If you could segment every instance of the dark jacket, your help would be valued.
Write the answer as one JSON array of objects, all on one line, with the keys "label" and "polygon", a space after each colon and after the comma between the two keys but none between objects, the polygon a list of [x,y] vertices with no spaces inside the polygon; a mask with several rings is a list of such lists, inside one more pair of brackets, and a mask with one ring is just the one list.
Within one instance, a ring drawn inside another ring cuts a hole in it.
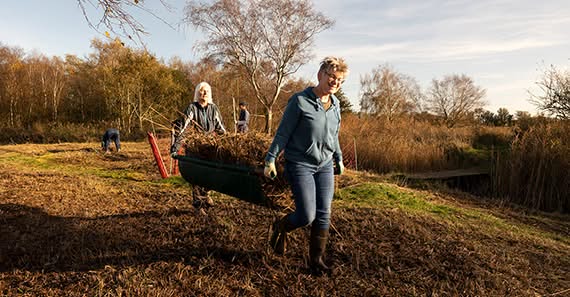
[{"label": "dark jacket", "polygon": [[243,133],[247,132],[249,130],[248,127],[250,116],[250,114],[248,110],[246,109],[242,109],[244,110],[240,110],[239,117],[239,118],[236,124],[238,132]]},{"label": "dark jacket", "polygon": [[185,110],[183,116],[174,122],[175,134],[175,139],[172,147],[171,148],[171,153],[177,152],[180,147],[180,143],[182,139],[183,132],[189,127],[193,127],[200,131],[207,133],[215,132],[219,134],[225,134],[226,130],[223,123],[221,114],[217,106],[213,103],[209,103],[206,107],[202,107],[198,102],[192,102]]}]

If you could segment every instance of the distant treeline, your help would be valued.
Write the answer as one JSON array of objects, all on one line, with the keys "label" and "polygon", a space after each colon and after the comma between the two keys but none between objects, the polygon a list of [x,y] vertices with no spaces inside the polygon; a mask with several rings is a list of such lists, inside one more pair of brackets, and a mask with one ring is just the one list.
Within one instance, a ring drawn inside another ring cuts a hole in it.
[{"label": "distant treeline", "polygon": [[[144,131],[151,129],[168,129],[170,124],[193,99],[195,85],[202,81],[207,81],[212,85],[214,102],[219,105],[226,124],[232,131],[234,102],[247,101],[254,116],[252,126],[258,125],[257,109],[262,110],[256,103],[248,85],[239,73],[232,72],[214,61],[205,59],[197,63],[185,62],[178,58],[174,58],[167,62],[162,61],[146,51],[124,47],[119,40],[108,42],[94,40],[92,44],[93,52],[84,58],[68,55],[62,58],[56,56],[50,57],[36,53],[28,54],[19,48],[0,45],[0,128],[8,128],[7,133],[17,133],[24,130],[43,130],[76,124],[96,126],[100,129],[110,126],[117,127],[126,135],[139,135]],[[287,97],[307,82],[290,81],[286,86],[282,96]],[[279,107],[275,112],[279,113],[283,108]],[[283,104],[287,100],[279,99]]]}]

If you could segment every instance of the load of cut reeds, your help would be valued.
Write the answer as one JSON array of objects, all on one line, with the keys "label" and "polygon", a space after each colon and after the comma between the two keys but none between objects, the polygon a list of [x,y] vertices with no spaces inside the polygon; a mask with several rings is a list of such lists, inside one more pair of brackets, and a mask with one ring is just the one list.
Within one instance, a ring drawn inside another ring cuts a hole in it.
[{"label": "load of cut reeds", "polygon": [[226,134],[222,135],[210,134],[204,134],[197,131],[189,131],[184,134],[185,154],[188,156],[225,164],[245,166],[258,169],[259,174],[258,178],[265,196],[268,200],[268,206],[276,208],[287,208],[292,207],[293,203],[291,199],[290,189],[283,175],[283,169],[284,161],[281,156],[276,160],[276,165],[278,173],[276,178],[272,180],[265,178],[262,173],[264,165],[264,159],[272,140],[267,134],[256,132],[252,132],[240,134]]}]

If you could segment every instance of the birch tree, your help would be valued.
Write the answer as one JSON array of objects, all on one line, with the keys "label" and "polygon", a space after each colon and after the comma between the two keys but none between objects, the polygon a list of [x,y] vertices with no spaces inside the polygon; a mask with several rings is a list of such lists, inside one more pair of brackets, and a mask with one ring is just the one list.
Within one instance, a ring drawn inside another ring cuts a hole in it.
[{"label": "birch tree", "polygon": [[310,1],[302,0],[219,0],[212,3],[191,1],[186,8],[185,21],[206,33],[206,40],[201,43],[199,48],[207,54],[234,68],[245,77],[253,89],[257,100],[265,107],[265,133],[271,133],[272,127],[273,108],[288,77],[294,73],[311,58],[314,37],[319,33],[333,26],[333,21],[315,10]]},{"label": "birch tree", "polygon": [[383,117],[390,121],[396,117],[412,110],[414,106],[421,96],[420,89],[416,81],[412,78],[406,75],[397,72],[387,65],[383,65],[374,69],[371,74],[364,75],[361,79],[361,88],[362,92],[360,104],[361,110],[377,117]]},{"label": "birch tree", "polygon": [[475,109],[484,107],[485,103],[484,99],[486,92],[483,88],[476,86],[473,79],[463,74],[461,75],[447,75],[441,80],[433,79],[431,86],[428,91],[427,104],[430,111],[441,117],[447,126],[451,127],[455,125],[459,122],[468,118]]},{"label": "birch tree", "polygon": [[[137,43],[144,44],[143,40],[143,36],[148,34],[143,24],[134,16],[142,12],[150,15],[166,24],[170,26],[168,22],[158,15],[154,10],[150,9],[145,0],[76,0],[78,5],[82,12],[89,26],[98,32],[105,34],[107,37],[111,37],[109,31],[113,34],[133,41]],[[169,10],[173,10],[168,1],[164,0],[159,0],[160,6]]]}]

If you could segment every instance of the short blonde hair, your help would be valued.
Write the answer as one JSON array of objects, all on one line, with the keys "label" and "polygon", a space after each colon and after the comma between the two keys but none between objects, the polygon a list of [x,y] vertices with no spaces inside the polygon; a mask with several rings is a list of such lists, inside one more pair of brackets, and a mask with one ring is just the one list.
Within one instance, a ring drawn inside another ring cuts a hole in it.
[{"label": "short blonde hair", "polygon": [[348,75],[349,71],[348,66],[342,58],[332,56],[328,56],[323,59],[320,64],[320,68],[319,71],[325,71],[340,72],[344,74],[345,76]]},{"label": "short blonde hair", "polygon": [[213,103],[212,96],[212,90],[210,84],[209,84],[206,82],[201,82],[196,86],[194,96],[194,102],[198,102],[200,97],[200,91],[202,88],[206,88],[209,92],[208,91],[207,103]]}]

